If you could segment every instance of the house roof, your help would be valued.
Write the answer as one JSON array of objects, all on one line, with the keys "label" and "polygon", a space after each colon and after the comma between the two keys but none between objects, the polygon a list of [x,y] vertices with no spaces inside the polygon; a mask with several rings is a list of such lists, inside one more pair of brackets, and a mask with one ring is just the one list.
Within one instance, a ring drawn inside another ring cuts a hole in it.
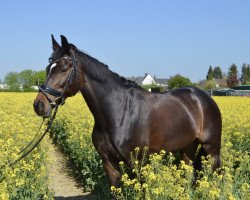
[{"label": "house roof", "polygon": [[[145,74],[145,76],[143,77],[137,76],[139,77],[133,77],[135,76],[130,77],[126,77],[127,80],[128,78],[128,80],[136,82],[138,84],[142,84],[145,78],[149,75],[151,74]],[[163,85],[167,85],[167,83],[169,79],[161,78],[156,78],[155,76],[153,77],[151,76],[156,83],[157,84]]]},{"label": "house roof", "polygon": [[[217,84],[221,87],[226,87],[227,85],[227,83],[225,79],[219,79],[215,78],[213,79],[216,83]],[[199,85],[204,86],[205,86],[205,85],[207,81],[207,79],[202,80],[199,84]]]},{"label": "house roof", "polygon": [[169,79],[160,78],[156,78],[154,79],[157,84],[163,85],[167,85]]},{"label": "house roof", "polygon": [[143,81],[145,77],[136,77],[132,76],[134,77],[126,77],[127,80],[133,81],[138,84],[142,84]]}]

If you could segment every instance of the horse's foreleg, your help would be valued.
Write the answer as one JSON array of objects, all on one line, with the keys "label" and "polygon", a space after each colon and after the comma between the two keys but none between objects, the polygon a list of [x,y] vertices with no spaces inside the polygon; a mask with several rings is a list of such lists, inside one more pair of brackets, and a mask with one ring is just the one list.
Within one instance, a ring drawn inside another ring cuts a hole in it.
[{"label": "horse's foreleg", "polygon": [[109,183],[110,187],[111,186],[119,187],[120,186],[121,176],[121,172],[119,170],[119,166],[116,165],[108,161],[104,162],[103,163],[104,170],[107,176]]}]

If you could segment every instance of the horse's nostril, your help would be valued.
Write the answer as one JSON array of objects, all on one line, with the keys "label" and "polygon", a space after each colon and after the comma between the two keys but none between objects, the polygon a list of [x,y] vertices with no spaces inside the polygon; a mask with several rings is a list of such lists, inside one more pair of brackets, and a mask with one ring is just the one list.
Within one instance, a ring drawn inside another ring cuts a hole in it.
[{"label": "horse's nostril", "polygon": [[35,101],[34,103],[34,107],[37,112],[42,113],[44,109],[44,105],[42,101],[41,103],[40,99],[39,101]]},{"label": "horse's nostril", "polygon": [[44,108],[44,104],[40,101],[38,101],[38,110],[42,111]]}]

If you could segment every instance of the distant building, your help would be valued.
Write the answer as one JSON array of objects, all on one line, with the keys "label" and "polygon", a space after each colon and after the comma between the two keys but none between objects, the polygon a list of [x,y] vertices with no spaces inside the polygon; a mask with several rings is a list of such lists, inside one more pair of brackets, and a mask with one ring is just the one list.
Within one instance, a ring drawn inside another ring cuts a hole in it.
[{"label": "distant building", "polygon": [[0,89],[8,89],[8,86],[6,84],[0,83]]},{"label": "distant building", "polygon": [[[221,79],[213,78],[213,80],[216,84],[216,88],[227,88],[228,87],[227,84],[226,79]],[[206,79],[201,81],[200,81],[199,85],[203,88],[204,88],[208,80]]]},{"label": "distant building", "polygon": [[127,77],[126,79],[136,82],[139,85],[146,85],[155,84],[160,86],[164,88],[164,90],[167,90],[168,88],[168,79],[162,78],[156,78],[156,76],[153,76],[153,77],[149,74],[147,73],[146,72],[144,77],[137,77],[131,76],[133,77]]},{"label": "distant building", "polygon": [[38,86],[31,86],[32,89],[38,91],[39,90]]},{"label": "distant building", "polygon": [[151,75],[146,73],[144,78],[141,84],[144,85],[156,84],[155,80],[153,79]]}]

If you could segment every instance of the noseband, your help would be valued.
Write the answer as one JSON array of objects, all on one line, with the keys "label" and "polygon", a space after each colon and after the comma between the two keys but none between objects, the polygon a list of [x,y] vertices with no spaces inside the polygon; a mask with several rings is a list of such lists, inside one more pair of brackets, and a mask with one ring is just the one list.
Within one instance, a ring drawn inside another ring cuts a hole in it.
[{"label": "noseband", "polygon": [[[60,58],[54,61],[52,61],[51,57],[49,60],[50,65],[54,64],[63,59],[65,59],[73,62],[72,68],[70,73],[68,77],[65,85],[62,91],[63,92],[61,92],[57,90],[47,86],[46,84],[42,85],[39,86],[39,92],[42,92],[45,96],[49,102],[54,108],[56,104],[57,105],[63,105],[65,100],[63,96],[66,88],[67,86],[72,84],[73,75],[76,74],[76,79],[77,77],[77,64],[78,60],[77,59],[66,56],[61,58]],[[53,101],[49,98],[48,94],[52,95],[53,96],[57,98]]]}]

